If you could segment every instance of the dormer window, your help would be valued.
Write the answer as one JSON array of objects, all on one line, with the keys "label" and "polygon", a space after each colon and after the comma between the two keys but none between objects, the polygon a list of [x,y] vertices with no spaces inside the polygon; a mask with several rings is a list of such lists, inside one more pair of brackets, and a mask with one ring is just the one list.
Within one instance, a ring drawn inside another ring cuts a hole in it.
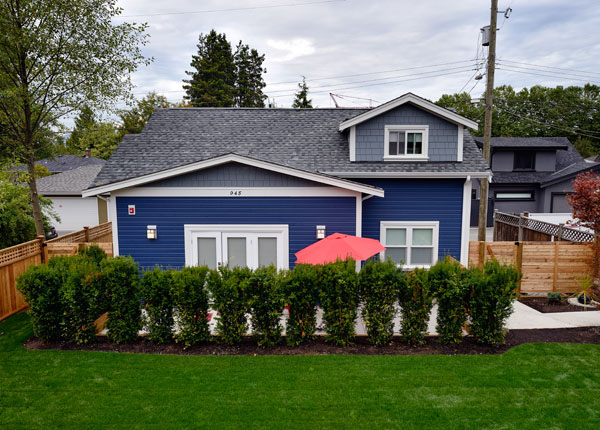
[{"label": "dormer window", "polygon": [[413,125],[405,126],[400,125],[396,126],[385,126],[385,147],[384,160],[417,161],[428,160],[428,126],[417,126]]},{"label": "dormer window", "polygon": [[530,150],[522,150],[514,152],[514,165],[513,170],[517,171],[531,171],[535,170],[535,152]]}]

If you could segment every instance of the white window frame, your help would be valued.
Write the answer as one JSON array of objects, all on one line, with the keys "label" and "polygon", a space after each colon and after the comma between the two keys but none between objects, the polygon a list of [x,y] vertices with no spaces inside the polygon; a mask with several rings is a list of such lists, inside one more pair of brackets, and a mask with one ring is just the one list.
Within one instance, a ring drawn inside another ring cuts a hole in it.
[{"label": "white window frame", "polygon": [[[380,221],[380,241],[383,246],[386,247],[387,228],[402,228],[406,229],[406,260],[404,265],[397,265],[406,270],[417,268],[428,268],[437,262],[439,249],[439,221]],[[412,265],[410,261],[411,255],[410,248],[433,248],[432,254],[432,265]],[[416,228],[429,228],[433,229],[432,242],[432,246],[412,246],[412,231]],[[385,251],[380,253],[380,259],[384,262],[386,258]]]},{"label": "white window frame", "polygon": [[[198,262],[197,251],[197,237],[215,237],[211,234],[218,234],[221,239],[230,236],[242,235],[257,242],[258,237],[273,237],[277,238],[277,269],[289,269],[289,225],[245,225],[241,224],[229,225],[187,224],[184,227],[185,253],[185,262],[186,266],[197,266]],[[247,251],[248,267],[255,268],[258,264],[258,254],[254,252],[254,248],[250,248],[250,241],[247,240]],[[218,255],[217,260],[227,265],[226,250],[226,246],[222,246],[222,241],[221,245],[217,244],[217,253],[221,252],[221,260]]]},{"label": "white window frame", "polygon": [[[420,161],[424,161],[428,160],[428,145],[429,125],[386,125],[385,129],[384,160]],[[404,141],[405,147],[405,154],[395,155],[389,155],[389,137],[391,132],[403,132],[405,133],[405,137]],[[408,133],[422,133],[422,154],[406,154],[407,136]]]}]

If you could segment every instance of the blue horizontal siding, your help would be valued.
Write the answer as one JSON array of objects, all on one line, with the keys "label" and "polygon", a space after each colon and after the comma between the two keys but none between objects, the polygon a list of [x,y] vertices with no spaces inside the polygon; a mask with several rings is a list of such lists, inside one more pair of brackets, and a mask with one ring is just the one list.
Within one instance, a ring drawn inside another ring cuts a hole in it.
[{"label": "blue horizontal siding", "polygon": [[462,205],[464,180],[402,179],[393,179],[377,180],[361,179],[357,181],[380,187],[385,190],[385,198],[373,197],[363,202],[363,219],[362,228],[363,236],[380,240],[380,221],[439,221],[439,258],[449,255],[460,260],[462,225]]},{"label": "blue horizontal siding", "polygon": [[[356,226],[355,220],[356,200],[352,197],[247,197],[233,198],[211,197],[204,198],[190,197],[118,197],[116,202],[117,210],[119,249],[120,255],[131,255],[144,269],[158,265],[166,267],[180,268],[185,265],[184,224],[289,224],[289,232],[290,268],[296,259],[294,253],[315,242],[316,225],[326,225],[328,235],[337,232],[354,235]],[[146,240],[146,225],[157,225],[158,240]],[[128,215],[128,205],[136,205],[136,215],[132,216]]]}]

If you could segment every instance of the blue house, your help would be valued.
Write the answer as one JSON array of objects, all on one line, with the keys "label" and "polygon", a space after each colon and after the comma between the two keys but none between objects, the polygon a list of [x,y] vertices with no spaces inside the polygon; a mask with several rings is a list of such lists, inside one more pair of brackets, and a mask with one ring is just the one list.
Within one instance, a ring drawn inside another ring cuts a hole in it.
[{"label": "blue house", "polygon": [[472,181],[492,175],[468,129],[477,127],[476,123],[413,94],[409,93],[373,109],[174,108],[157,110],[141,133],[127,135],[98,175],[93,185],[84,192],[84,197],[109,194],[109,217],[112,222],[115,255],[131,255],[143,268],[157,265],[176,267],[206,264],[213,268],[222,264],[256,266],[274,263],[280,268],[291,268],[295,260],[294,253],[315,242],[320,231],[330,234],[336,232],[379,239],[386,247],[385,255],[407,267],[428,266],[447,254],[467,264]]}]

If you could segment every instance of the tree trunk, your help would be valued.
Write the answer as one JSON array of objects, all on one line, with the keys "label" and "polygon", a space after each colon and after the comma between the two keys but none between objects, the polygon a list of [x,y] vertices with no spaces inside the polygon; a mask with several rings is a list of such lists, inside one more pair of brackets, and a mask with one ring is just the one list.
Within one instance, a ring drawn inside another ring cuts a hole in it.
[{"label": "tree trunk", "polygon": [[35,160],[33,150],[28,155],[27,160],[28,174],[29,172],[28,183],[29,186],[34,220],[35,221],[36,235],[45,235],[41,208],[38,194],[34,168],[35,166]]}]

